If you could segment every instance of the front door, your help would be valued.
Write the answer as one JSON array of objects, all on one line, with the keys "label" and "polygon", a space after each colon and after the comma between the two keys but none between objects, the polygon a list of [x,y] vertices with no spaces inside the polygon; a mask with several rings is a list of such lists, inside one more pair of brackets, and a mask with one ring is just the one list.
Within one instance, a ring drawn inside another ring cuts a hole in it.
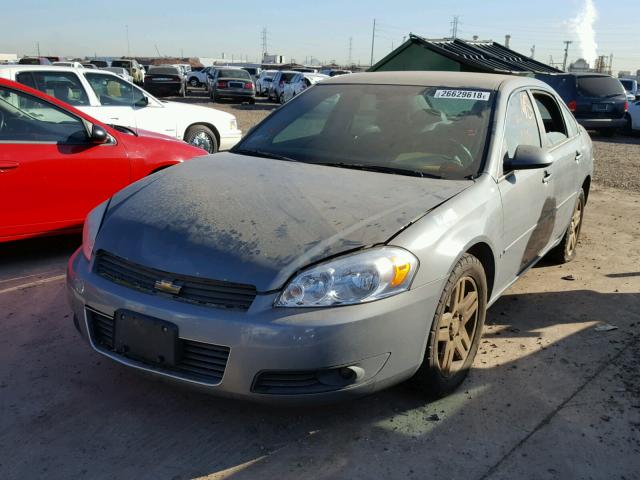
[{"label": "front door", "polygon": [[[505,287],[523,270],[533,262],[551,241],[554,227],[556,202],[550,172],[546,169],[521,170],[504,171],[498,182],[503,208],[503,230],[501,254],[502,258],[500,271],[496,280],[496,287]],[[531,97],[525,89],[512,93],[507,108],[503,146],[503,158],[513,158],[518,145],[542,146],[540,131]]]},{"label": "front door", "polygon": [[[64,231],[81,226],[84,218],[89,210],[129,183],[130,179],[129,161],[124,147],[116,143],[101,145],[89,144],[85,124],[81,119],[58,107],[39,98],[15,89],[0,86],[0,196],[0,237],[25,236],[48,232]],[[39,116],[29,115],[35,111]]]},{"label": "front door", "polygon": [[137,88],[117,76],[100,73],[86,72],[84,75],[99,101],[101,105],[97,106],[82,107],[81,110],[107,124],[120,125],[134,129],[138,127],[136,119],[134,106],[143,97]]}]

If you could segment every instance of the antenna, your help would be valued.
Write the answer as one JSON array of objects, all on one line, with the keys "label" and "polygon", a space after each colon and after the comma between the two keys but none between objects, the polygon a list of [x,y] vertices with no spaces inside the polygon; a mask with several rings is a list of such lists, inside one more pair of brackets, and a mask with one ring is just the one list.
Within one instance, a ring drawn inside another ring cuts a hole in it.
[{"label": "antenna", "polygon": [[373,28],[372,37],[371,52],[370,65],[373,66],[374,50],[375,38],[376,24],[376,20],[374,17],[373,22]]}]

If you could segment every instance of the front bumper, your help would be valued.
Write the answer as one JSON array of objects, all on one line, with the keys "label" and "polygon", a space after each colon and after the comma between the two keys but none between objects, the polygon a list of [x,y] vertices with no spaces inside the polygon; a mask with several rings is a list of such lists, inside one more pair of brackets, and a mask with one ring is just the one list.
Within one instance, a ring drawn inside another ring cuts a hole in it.
[{"label": "front bumper", "polygon": [[[179,302],[165,296],[143,293],[114,283],[92,272],[91,265],[78,250],[70,259],[67,272],[67,286],[68,298],[80,331],[96,351],[128,366],[168,379],[194,386],[216,395],[245,398],[259,401],[287,403],[328,402],[366,394],[409,378],[421,364],[431,323],[443,283],[439,281],[399,295],[367,304],[330,308],[306,309],[272,308],[277,294],[257,295],[248,311],[232,311]],[[99,347],[93,340],[87,308],[111,317],[119,309],[125,309],[171,322],[178,326],[180,339],[226,347],[230,350],[222,378],[216,385],[198,381],[136,361]],[[269,394],[257,392],[254,383],[261,372],[316,372],[340,367],[356,367],[365,372],[354,383],[318,393]]]},{"label": "front bumper", "polygon": [[242,134],[241,130],[233,130],[235,131],[222,132],[220,136],[220,141],[219,150],[222,151],[228,150],[237,144],[241,140]]}]

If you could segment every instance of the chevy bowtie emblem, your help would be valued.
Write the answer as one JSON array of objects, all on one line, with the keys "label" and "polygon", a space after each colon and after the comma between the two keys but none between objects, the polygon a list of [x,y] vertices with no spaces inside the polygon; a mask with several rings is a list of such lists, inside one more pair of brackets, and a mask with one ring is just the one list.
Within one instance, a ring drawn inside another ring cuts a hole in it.
[{"label": "chevy bowtie emblem", "polygon": [[155,281],[154,288],[162,292],[177,295],[181,292],[182,286],[175,284],[172,281],[163,279]]}]

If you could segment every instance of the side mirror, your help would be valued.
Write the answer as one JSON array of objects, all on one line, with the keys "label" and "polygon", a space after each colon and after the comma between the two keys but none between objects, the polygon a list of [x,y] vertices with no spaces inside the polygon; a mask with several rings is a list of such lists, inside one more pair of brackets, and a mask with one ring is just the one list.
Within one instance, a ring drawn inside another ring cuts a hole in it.
[{"label": "side mirror", "polygon": [[136,103],[135,101],[135,106],[138,107],[144,107],[148,106],[149,102],[149,101],[148,97],[144,96],[143,95]]},{"label": "side mirror", "polygon": [[504,171],[534,169],[545,168],[553,163],[553,157],[543,149],[537,146],[523,145],[519,145],[512,159],[505,159],[504,164]]},{"label": "side mirror", "polygon": [[105,129],[98,125],[93,125],[91,130],[90,141],[93,144],[104,144],[108,142],[109,136]]}]

